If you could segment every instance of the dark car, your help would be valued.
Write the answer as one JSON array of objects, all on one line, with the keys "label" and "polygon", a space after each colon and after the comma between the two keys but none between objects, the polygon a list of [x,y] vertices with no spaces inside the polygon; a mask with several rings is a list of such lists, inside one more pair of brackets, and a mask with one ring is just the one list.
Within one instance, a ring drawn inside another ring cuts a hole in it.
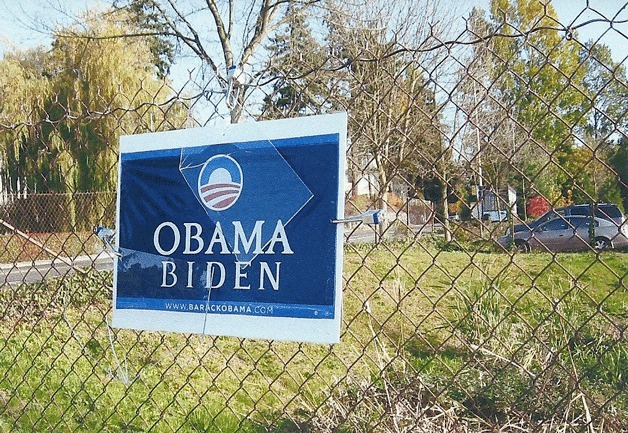
[{"label": "dark car", "polygon": [[[591,204],[576,204],[555,209],[551,209],[535,220],[530,222],[514,225],[514,233],[522,231],[532,230],[539,225],[556,218],[570,216],[591,216]],[[599,203],[594,205],[594,216],[603,219],[614,222],[618,228],[625,222],[625,217],[617,205],[606,203]]]},{"label": "dark car", "polygon": [[[520,252],[528,252],[532,250],[550,251],[554,252],[587,250],[594,249],[599,251],[610,248],[618,248],[622,249],[628,247],[628,227],[624,224],[618,227],[614,221],[595,217],[581,216],[567,216],[554,218],[540,224],[534,228],[514,233],[514,245]],[[511,238],[508,234],[499,238],[498,243],[506,249],[510,246]],[[594,223],[593,230],[591,226],[592,219]]]}]

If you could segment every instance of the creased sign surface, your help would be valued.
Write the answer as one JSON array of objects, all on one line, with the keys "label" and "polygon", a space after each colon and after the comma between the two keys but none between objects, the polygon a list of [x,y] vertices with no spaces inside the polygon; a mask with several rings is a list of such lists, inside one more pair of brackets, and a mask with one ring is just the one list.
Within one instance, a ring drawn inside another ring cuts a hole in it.
[{"label": "creased sign surface", "polygon": [[330,222],[343,214],[344,151],[346,131],[346,115],[335,114],[296,119],[129,136],[121,139],[120,181],[118,212],[118,246],[122,255],[115,268],[114,325],[120,327],[321,342],[338,341],[341,308],[342,227]]}]

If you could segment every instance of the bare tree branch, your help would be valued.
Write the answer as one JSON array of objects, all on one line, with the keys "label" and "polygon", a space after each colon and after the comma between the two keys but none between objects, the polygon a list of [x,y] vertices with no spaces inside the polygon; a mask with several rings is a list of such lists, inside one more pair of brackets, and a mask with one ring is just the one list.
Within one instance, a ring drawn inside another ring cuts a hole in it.
[{"label": "bare tree branch", "polygon": [[[216,4],[215,0],[206,0],[207,5],[213,17],[216,27],[220,43],[221,43],[223,55],[225,63],[225,67],[228,68],[233,65],[233,55],[230,37],[230,32],[226,28]],[[230,12],[232,9],[232,3],[230,0]],[[231,21],[228,26],[231,27]]]}]

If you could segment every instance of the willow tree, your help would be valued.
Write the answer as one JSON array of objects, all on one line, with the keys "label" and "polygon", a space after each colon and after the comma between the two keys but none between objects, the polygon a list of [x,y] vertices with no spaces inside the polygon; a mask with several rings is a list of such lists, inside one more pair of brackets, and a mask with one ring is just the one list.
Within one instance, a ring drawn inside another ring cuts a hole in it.
[{"label": "willow tree", "polygon": [[[21,188],[39,192],[111,191],[115,189],[118,139],[121,134],[164,128],[168,122],[180,125],[185,118],[185,109],[167,102],[170,93],[164,81],[158,78],[148,40],[111,39],[106,36],[129,30],[123,29],[115,16],[108,13],[94,13],[86,16],[80,29],[60,29],[56,35],[51,49],[12,53],[0,62],[0,68],[5,71],[0,78],[2,97],[0,108],[3,124],[9,126],[3,131],[2,152],[4,184],[11,191],[16,191],[19,182]],[[70,30],[75,37],[63,37]]]},{"label": "willow tree", "polygon": [[51,100],[47,108],[53,124],[57,121],[62,121],[50,131],[56,141],[63,143],[69,164],[61,167],[68,179],[72,179],[72,189],[87,191],[91,190],[112,189],[117,158],[117,144],[120,134],[146,131],[169,121],[180,127],[182,113],[180,109],[169,107],[165,102],[171,94],[165,82],[157,77],[149,40],[140,38],[130,39],[108,37],[128,30],[121,24],[112,20],[104,20],[100,14],[85,17],[86,30],[72,29],[73,38],[65,37],[67,30],[59,34],[54,44],[53,53],[61,69],[55,81],[55,99]]},{"label": "willow tree", "polygon": [[[52,68],[50,56],[42,49],[38,48],[24,52],[9,52],[0,62],[0,191],[7,193],[19,193],[36,188],[42,182],[41,173],[56,155],[51,155],[46,146],[41,142],[40,122],[46,115],[44,108],[45,102],[53,96],[52,80],[47,71]],[[49,180],[57,186],[62,180],[53,175]]]}]

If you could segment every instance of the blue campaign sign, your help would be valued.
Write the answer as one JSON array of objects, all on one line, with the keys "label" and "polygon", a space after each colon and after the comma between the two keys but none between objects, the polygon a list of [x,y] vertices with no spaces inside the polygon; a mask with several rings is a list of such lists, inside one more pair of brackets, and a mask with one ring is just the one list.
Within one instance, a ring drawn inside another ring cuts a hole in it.
[{"label": "blue campaign sign", "polygon": [[328,343],[338,342],[340,332],[343,238],[342,225],[331,222],[342,218],[344,211],[343,187],[346,132],[346,113],[127,136],[121,138],[117,224],[117,244],[121,255],[114,268],[114,327]]}]

